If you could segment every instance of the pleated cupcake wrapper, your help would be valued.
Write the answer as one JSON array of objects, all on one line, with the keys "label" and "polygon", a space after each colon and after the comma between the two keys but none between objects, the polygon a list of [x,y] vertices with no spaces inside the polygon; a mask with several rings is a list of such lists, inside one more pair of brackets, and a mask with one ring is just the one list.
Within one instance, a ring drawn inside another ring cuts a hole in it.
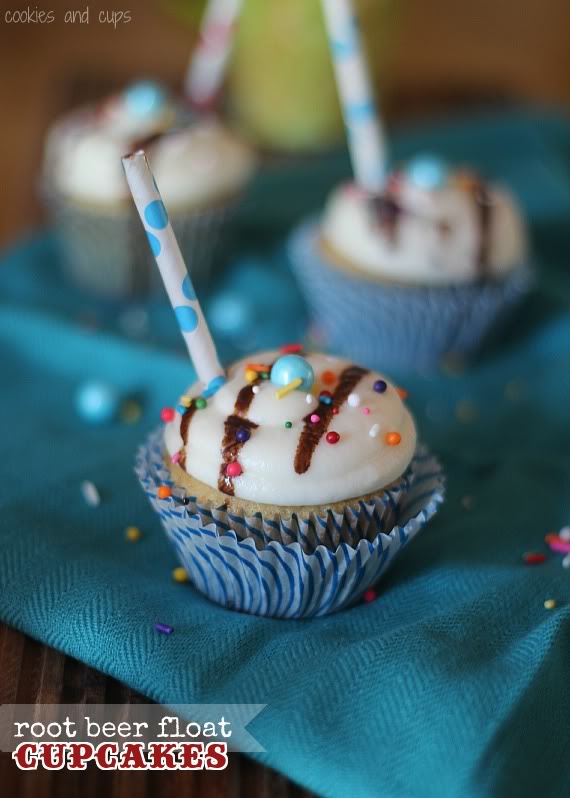
[{"label": "pleated cupcake wrapper", "polygon": [[363,277],[353,276],[328,262],[319,245],[320,229],[318,220],[312,219],[294,230],[289,240],[289,255],[293,271],[303,292],[313,320],[324,335],[328,346],[338,354],[344,354],[359,362],[388,371],[412,368],[433,368],[439,364],[443,356],[451,353],[468,355],[477,351],[485,339],[500,321],[504,321],[528,291],[532,283],[532,270],[526,265],[519,266],[503,279],[487,279],[466,285],[417,287],[379,283]]},{"label": "pleated cupcake wrapper", "polygon": [[[65,271],[73,281],[85,289],[107,297],[117,298],[151,295],[163,291],[162,283],[143,228],[134,210],[119,209],[106,213],[84,208],[59,196],[52,195],[49,199],[49,208],[58,232]],[[223,230],[236,208],[238,200],[234,199],[205,209],[174,210],[170,216],[181,250],[194,282],[203,285],[207,283],[214,269]]]},{"label": "pleated cupcake wrapper", "polygon": [[225,507],[214,507],[209,503],[201,503],[198,498],[189,495],[173,481],[171,473],[164,461],[163,432],[160,428],[149,439],[141,457],[146,458],[145,468],[152,473],[156,482],[171,487],[173,494],[172,502],[180,506],[183,498],[186,503],[184,508],[188,515],[196,517],[202,527],[214,524],[218,534],[223,535],[234,532],[239,540],[251,538],[259,550],[272,541],[285,545],[297,542],[306,553],[312,553],[320,544],[331,550],[343,542],[354,546],[361,539],[374,539],[379,531],[390,530],[396,522],[398,506],[407,493],[414,478],[414,473],[411,467],[387,489],[368,500],[355,502],[345,507],[343,512],[328,511],[325,515],[300,513],[289,516],[270,516],[259,513],[249,516],[236,515],[228,512]]},{"label": "pleated cupcake wrapper", "polygon": [[[373,530],[369,523],[378,523],[376,534],[370,539],[363,538],[351,544],[343,539],[333,548],[320,544],[307,552],[299,542],[287,543],[265,537],[262,546],[254,533],[242,539],[237,533],[256,525],[258,519],[240,518],[181,503],[182,492],[178,493],[162,458],[161,433],[154,433],[138,451],[135,470],[151,504],[156,511],[181,563],[186,569],[194,586],[212,600],[229,608],[253,614],[287,618],[305,618],[329,614],[354,603],[364,591],[379,580],[399,553],[418,533],[437,510],[444,496],[444,479],[440,465],[425,447],[420,446],[413,460],[406,490],[402,490],[399,503],[394,509],[394,525],[390,528],[373,513],[365,522],[368,535]],[[158,487],[168,483],[173,489],[173,497],[158,499]],[[367,518],[369,510],[364,506],[360,513]],[[357,518],[353,530],[361,528]]]}]

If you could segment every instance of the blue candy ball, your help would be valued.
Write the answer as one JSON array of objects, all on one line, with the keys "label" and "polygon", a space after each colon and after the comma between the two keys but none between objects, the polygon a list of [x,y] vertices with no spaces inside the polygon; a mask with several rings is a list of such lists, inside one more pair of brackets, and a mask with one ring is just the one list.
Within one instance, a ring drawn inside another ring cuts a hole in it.
[{"label": "blue candy ball", "polygon": [[427,154],[414,157],[406,166],[406,174],[409,180],[419,187],[428,190],[441,188],[447,184],[449,176],[449,169],[445,161],[437,156]]},{"label": "blue candy ball", "polygon": [[108,422],[112,420],[117,416],[120,402],[119,396],[116,390],[111,386],[105,383],[97,381],[91,381],[83,384],[78,388],[75,397],[75,406],[79,415],[84,421],[94,424],[100,424]]},{"label": "blue candy ball", "polygon": [[297,378],[301,378],[302,382],[299,388],[309,392],[314,382],[314,372],[312,367],[306,359],[299,355],[293,354],[289,354],[278,358],[271,370],[270,378],[272,383],[280,388],[287,385]]},{"label": "blue candy ball", "polygon": [[140,81],[130,85],[125,91],[124,96],[125,103],[128,110],[135,118],[143,119],[158,114],[163,110],[167,100],[167,95],[163,87],[158,83],[151,81]]}]

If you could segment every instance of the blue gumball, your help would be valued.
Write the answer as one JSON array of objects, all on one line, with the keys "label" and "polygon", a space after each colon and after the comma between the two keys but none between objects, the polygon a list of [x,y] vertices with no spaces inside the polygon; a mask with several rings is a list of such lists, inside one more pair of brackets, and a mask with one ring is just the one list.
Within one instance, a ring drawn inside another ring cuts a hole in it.
[{"label": "blue gumball", "polygon": [[309,392],[314,382],[314,372],[312,367],[308,361],[300,355],[292,354],[288,354],[277,359],[272,368],[270,376],[271,382],[278,387],[283,387],[290,384],[294,380],[299,377],[302,381],[298,388]]},{"label": "blue gumball", "polygon": [[444,187],[447,184],[449,176],[449,169],[445,161],[436,155],[425,154],[414,157],[406,166],[405,171],[407,176],[410,181],[420,188],[427,190],[431,190]]},{"label": "blue gumball", "polygon": [[149,80],[132,83],[125,91],[124,96],[126,107],[133,117],[143,119],[157,115],[162,112],[167,100],[167,96],[164,89],[160,84]]},{"label": "blue gumball", "polygon": [[109,384],[97,381],[90,381],[82,384],[78,389],[75,396],[75,405],[78,415],[85,421],[92,424],[103,424],[111,421],[117,416],[120,402],[119,396],[116,390]]}]

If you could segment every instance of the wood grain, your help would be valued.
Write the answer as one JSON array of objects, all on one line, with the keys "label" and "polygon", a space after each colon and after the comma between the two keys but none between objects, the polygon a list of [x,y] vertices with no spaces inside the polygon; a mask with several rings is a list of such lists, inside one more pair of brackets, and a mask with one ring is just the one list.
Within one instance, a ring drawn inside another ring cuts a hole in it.
[{"label": "wood grain", "polygon": [[[284,777],[237,754],[230,754],[228,769],[219,773],[197,772],[123,773],[102,772],[90,764],[85,772],[51,772],[40,769],[36,772],[22,773],[16,767],[8,753],[0,753],[0,795],[13,798],[111,798],[221,798],[310,798],[311,794],[293,784]],[[135,703],[148,701],[125,685],[5,625],[0,623],[0,703]]]}]

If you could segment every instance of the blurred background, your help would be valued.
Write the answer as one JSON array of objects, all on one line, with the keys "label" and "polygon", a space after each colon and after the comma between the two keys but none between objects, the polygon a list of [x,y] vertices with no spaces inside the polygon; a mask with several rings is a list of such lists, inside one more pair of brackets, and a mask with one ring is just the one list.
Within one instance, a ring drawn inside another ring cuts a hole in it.
[{"label": "blurred background", "polygon": [[[133,78],[148,74],[180,87],[203,7],[202,0],[138,0],[130,9],[130,22],[120,18],[128,3],[89,2],[90,24],[64,24],[70,0],[47,0],[36,5],[12,0],[2,0],[0,22],[0,106],[3,110],[0,155],[0,244],[7,244],[42,219],[35,189],[45,129],[61,112],[81,102],[103,96]],[[388,125],[479,107],[505,107],[519,103],[568,108],[570,104],[570,4],[565,0],[480,0],[476,3],[464,0],[359,0],[358,7]],[[229,77],[228,110],[236,123],[267,151],[308,151],[342,140],[342,130],[318,0],[246,0]],[[6,13],[29,8],[54,11],[54,23],[6,22]],[[88,6],[77,2],[78,11]]]}]

